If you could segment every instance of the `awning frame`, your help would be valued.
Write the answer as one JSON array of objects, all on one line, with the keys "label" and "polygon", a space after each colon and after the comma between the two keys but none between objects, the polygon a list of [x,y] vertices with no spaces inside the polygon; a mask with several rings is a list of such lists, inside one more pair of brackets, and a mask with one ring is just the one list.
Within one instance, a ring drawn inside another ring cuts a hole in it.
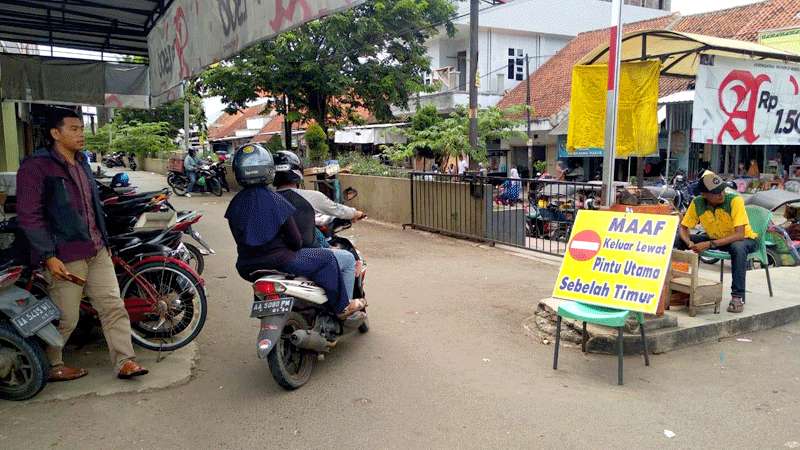
[{"label": "awning frame", "polygon": [[[636,56],[627,56],[623,55],[622,62],[627,62],[657,59],[666,64],[661,70],[661,76],[668,76],[693,79],[695,74],[676,72],[671,70],[683,63],[687,57],[700,55],[709,52],[720,52],[729,56],[745,56],[762,60],[768,60],[800,63],[800,55],[795,54],[746,41],[740,41],[696,34],[654,29],[631,32],[624,35],[622,39],[623,44],[637,38],[641,38],[641,52]],[[655,37],[683,43],[697,43],[695,47],[651,54],[648,50],[648,37]],[[580,64],[596,64],[605,57],[607,59],[609,44],[602,44],[589,53],[577,63]],[[740,48],[735,45],[741,43]]]}]

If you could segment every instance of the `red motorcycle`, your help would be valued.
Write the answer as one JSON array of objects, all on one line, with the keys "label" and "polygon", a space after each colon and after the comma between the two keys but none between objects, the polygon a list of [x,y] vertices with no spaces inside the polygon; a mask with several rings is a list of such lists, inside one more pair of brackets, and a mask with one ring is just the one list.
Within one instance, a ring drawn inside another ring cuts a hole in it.
[{"label": "red motorcycle", "polygon": [[[203,328],[207,314],[207,302],[203,279],[184,261],[168,256],[170,250],[161,246],[146,244],[136,237],[111,237],[112,256],[123,301],[130,317],[133,341],[141,347],[156,351],[173,351],[185,346],[195,338]],[[47,296],[47,283],[41,271],[36,269],[22,286],[39,298]],[[92,327],[98,324],[97,312],[87,300],[81,303],[81,317],[78,328]]]}]

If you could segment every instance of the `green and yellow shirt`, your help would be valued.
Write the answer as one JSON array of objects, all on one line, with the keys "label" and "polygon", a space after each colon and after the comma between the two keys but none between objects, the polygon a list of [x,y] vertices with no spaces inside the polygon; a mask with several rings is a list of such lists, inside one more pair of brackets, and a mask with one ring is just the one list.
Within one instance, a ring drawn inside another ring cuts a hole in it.
[{"label": "green and yellow shirt", "polygon": [[758,235],[751,229],[743,199],[735,193],[726,193],[722,204],[716,207],[707,203],[705,199],[701,196],[694,198],[683,219],[681,224],[691,229],[700,223],[709,237],[713,239],[720,239],[732,235],[738,226],[744,226],[745,238],[757,239]]}]

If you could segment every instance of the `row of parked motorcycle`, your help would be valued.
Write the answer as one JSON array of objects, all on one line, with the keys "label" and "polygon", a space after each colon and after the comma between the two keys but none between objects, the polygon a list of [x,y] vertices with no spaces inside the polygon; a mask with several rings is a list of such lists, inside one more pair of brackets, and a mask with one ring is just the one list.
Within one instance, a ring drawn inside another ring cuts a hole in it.
[{"label": "row of parked motorcycle", "polygon": [[[109,168],[113,168],[118,167],[127,168],[133,171],[137,170],[137,165],[136,158],[134,153],[119,152],[115,152],[110,154],[105,155],[102,160],[102,164]],[[127,165],[125,164],[127,159]]]},{"label": "row of parked motorcycle", "polygon": [[[132,187],[113,188],[102,182],[97,182],[107,219],[109,244],[122,298],[131,320],[132,339],[135,344],[153,351],[174,351],[188,344],[198,336],[206,321],[207,303],[203,277],[204,257],[215,253],[193,227],[203,216],[195,211],[176,211],[170,202],[168,189],[141,193]],[[27,241],[13,218],[0,223],[0,231],[4,244],[0,256],[0,370],[0,398],[14,400],[31,398],[43,389],[46,383],[49,364],[43,350],[44,345],[64,345],[53,322],[59,318],[59,310],[48,296],[48,284],[42,269],[30,264]],[[99,324],[97,313],[89,302],[82,302],[78,327],[70,340],[79,345],[85,341]],[[166,224],[163,228],[139,229],[149,218],[168,219],[155,222]],[[184,241],[184,237],[191,238],[192,242]]]}]

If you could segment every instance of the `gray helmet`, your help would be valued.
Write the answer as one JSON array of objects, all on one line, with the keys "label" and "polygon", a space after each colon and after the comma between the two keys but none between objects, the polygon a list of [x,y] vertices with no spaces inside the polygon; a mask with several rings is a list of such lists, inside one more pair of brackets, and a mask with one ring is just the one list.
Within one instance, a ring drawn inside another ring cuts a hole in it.
[{"label": "gray helmet", "polygon": [[276,169],[275,184],[277,186],[281,186],[288,183],[300,183],[303,179],[303,168],[302,163],[298,156],[294,153],[289,151],[282,150],[275,153],[274,160]]},{"label": "gray helmet", "polygon": [[275,175],[275,166],[273,158],[269,151],[264,147],[258,144],[248,144],[239,148],[234,155],[232,165],[236,181],[242,186],[251,186],[268,185],[273,182]]}]

